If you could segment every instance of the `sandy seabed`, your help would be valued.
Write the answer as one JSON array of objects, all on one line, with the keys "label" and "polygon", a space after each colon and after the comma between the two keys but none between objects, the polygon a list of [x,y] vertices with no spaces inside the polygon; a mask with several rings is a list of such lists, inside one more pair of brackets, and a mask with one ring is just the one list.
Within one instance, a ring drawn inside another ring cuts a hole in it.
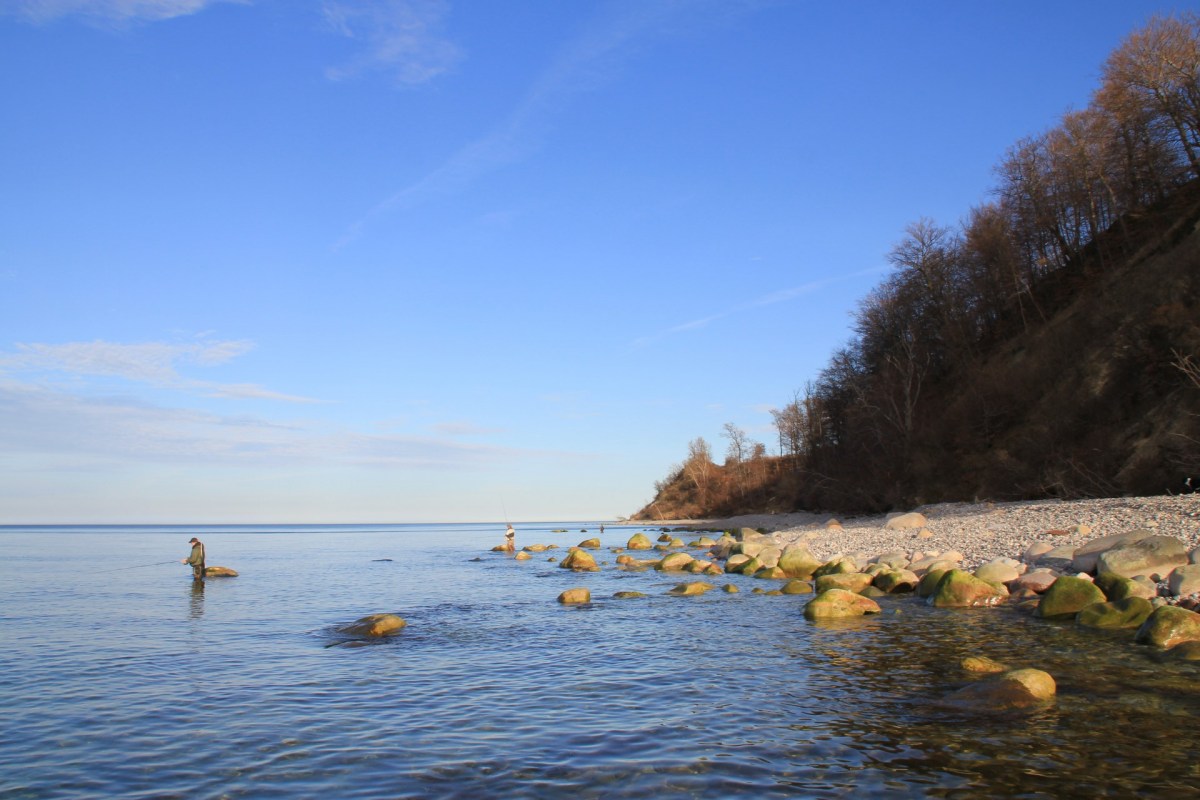
[{"label": "sandy seabed", "polygon": [[[769,533],[781,544],[804,541],[815,556],[826,560],[837,554],[862,554],[873,556],[892,551],[930,555],[953,550],[963,554],[963,565],[970,569],[999,557],[1019,558],[1035,542],[1077,547],[1096,537],[1147,529],[1182,540],[1190,551],[1200,547],[1200,493],[1193,494],[1093,499],[1066,501],[1049,500],[994,503],[940,503],[908,509],[923,514],[928,520],[924,530],[886,530],[885,525],[894,514],[843,518],[830,514],[798,513],[745,515],[722,519],[655,522],[653,526],[684,527],[695,530],[718,530],[746,527]],[[834,519],[841,523],[841,528],[828,524]]]}]

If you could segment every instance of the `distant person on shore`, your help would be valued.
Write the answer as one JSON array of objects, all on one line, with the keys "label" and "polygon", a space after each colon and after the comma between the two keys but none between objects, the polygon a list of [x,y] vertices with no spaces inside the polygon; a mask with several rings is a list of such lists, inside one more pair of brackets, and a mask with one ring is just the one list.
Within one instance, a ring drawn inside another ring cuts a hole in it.
[{"label": "distant person on shore", "polygon": [[506,551],[513,552],[515,548],[515,531],[512,525],[508,523],[505,535],[505,541],[504,546]]},{"label": "distant person on shore", "polygon": [[193,577],[194,581],[203,581],[205,570],[205,549],[203,543],[194,536],[190,541],[192,548],[189,557],[181,559],[181,563],[191,565],[193,569]]}]

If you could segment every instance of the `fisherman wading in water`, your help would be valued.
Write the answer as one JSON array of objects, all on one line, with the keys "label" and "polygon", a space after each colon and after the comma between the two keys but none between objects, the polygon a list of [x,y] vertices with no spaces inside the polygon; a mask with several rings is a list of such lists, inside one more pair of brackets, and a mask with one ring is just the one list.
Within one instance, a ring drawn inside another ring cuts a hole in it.
[{"label": "fisherman wading in water", "polygon": [[192,565],[193,570],[193,577],[194,581],[203,581],[205,573],[205,549],[203,544],[199,539],[193,537],[190,541],[192,548],[189,557],[182,559],[180,563]]},{"label": "fisherman wading in water", "polygon": [[505,541],[504,546],[506,551],[513,552],[515,548],[515,531],[512,525],[508,523],[505,535]]}]

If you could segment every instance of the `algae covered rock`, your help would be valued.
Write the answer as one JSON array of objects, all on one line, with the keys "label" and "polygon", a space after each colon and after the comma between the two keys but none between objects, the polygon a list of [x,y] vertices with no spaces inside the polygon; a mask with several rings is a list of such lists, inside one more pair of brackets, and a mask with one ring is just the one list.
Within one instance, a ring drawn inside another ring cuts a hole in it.
[{"label": "algae covered rock", "polygon": [[726,573],[740,573],[745,565],[752,561],[751,557],[741,554],[736,554],[730,556],[727,560],[724,569]]},{"label": "algae covered rock", "polygon": [[812,577],[817,578],[825,575],[851,573],[856,573],[859,571],[857,566],[852,558],[842,557],[830,561],[823,564],[814,571]]},{"label": "algae covered rock", "polygon": [[562,604],[568,605],[581,604],[586,604],[591,602],[591,597],[589,589],[580,587],[565,590],[558,596],[557,601]]},{"label": "algae covered rock", "polygon": [[1124,599],[1091,604],[1080,610],[1076,616],[1076,622],[1086,627],[1107,629],[1139,628],[1153,612],[1153,607],[1149,600],[1139,597],[1128,597]]},{"label": "algae covered rock", "polygon": [[1109,572],[1110,573],[1102,573],[1095,578],[1095,583],[1109,600],[1120,600],[1129,597],[1140,597],[1149,600],[1156,596],[1156,589],[1152,582],[1144,583]]},{"label": "algae covered rock", "polygon": [[813,585],[807,581],[797,578],[793,578],[781,587],[781,592],[785,594],[806,594],[813,593]]},{"label": "algae covered rock", "polygon": [[578,549],[572,549],[562,560],[559,564],[559,568],[570,569],[576,571],[600,571],[593,556],[585,551]]},{"label": "algae covered rock", "polygon": [[873,585],[883,592],[889,594],[915,591],[920,580],[915,573],[907,569],[899,568],[884,571],[875,575]]},{"label": "algae covered rock", "polygon": [[1002,712],[1035,708],[1043,705],[1053,699],[1057,688],[1053,677],[1044,671],[1035,669],[1019,669],[1005,672],[969,685],[948,696],[943,702],[947,705],[964,710],[988,712]]},{"label": "algae covered rock", "polygon": [[630,537],[625,547],[630,550],[649,550],[653,546],[648,537],[643,533],[639,532]]},{"label": "algae covered rock", "polygon": [[1170,649],[1186,642],[1200,641],[1200,614],[1175,606],[1161,606],[1154,611],[1138,630],[1135,639],[1139,643],[1145,644],[1164,649]]},{"label": "algae covered rock", "polygon": [[782,579],[787,577],[786,573],[781,569],[777,567],[768,567],[764,567],[755,572],[753,576],[758,579]]},{"label": "algae covered rock", "polygon": [[880,606],[873,600],[843,589],[834,588],[823,592],[807,603],[804,609],[804,616],[811,620],[841,619],[861,616],[868,614],[880,613]]},{"label": "algae covered rock", "polygon": [[960,608],[993,606],[1003,601],[1006,595],[992,585],[963,570],[953,569],[945,573],[928,599],[929,604],[935,607],[945,608],[960,607]]},{"label": "algae covered rock", "polygon": [[1046,592],[1042,595],[1035,616],[1048,619],[1075,617],[1085,607],[1097,603],[1103,603],[1107,599],[1102,591],[1092,582],[1083,578],[1064,575],[1054,582]]},{"label": "algae covered rock", "polygon": [[872,576],[865,573],[836,573],[819,576],[815,581],[815,589],[818,594],[834,588],[843,589],[857,594],[872,584]]},{"label": "algae covered rock", "polygon": [[916,593],[918,597],[925,598],[932,596],[941,580],[953,567],[943,568],[930,568],[921,578],[916,589]]},{"label": "algae covered rock", "polygon": [[672,553],[664,557],[657,563],[656,568],[661,571],[684,571],[695,559],[687,553],[678,552]]},{"label": "algae covered rock", "polygon": [[637,591],[618,591],[613,594],[614,599],[633,599],[647,597],[644,593]]},{"label": "algae covered rock", "polygon": [[785,572],[788,577],[794,578],[809,579],[821,565],[821,563],[804,544],[792,544],[784,548],[776,565]]}]

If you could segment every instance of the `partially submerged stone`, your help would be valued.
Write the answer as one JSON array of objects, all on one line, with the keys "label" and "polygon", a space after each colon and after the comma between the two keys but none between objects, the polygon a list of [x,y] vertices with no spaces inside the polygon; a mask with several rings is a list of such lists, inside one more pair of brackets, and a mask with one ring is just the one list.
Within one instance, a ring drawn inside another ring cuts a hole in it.
[{"label": "partially submerged stone", "polygon": [[1141,626],[1154,610],[1149,600],[1139,597],[1127,597],[1122,599],[1092,604],[1080,610],[1076,616],[1076,622],[1086,627],[1106,629],[1116,629],[1137,628]]},{"label": "partially submerged stone", "polygon": [[873,580],[873,586],[885,593],[890,594],[915,591],[920,580],[915,573],[907,569],[893,569],[876,574]]},{"label": "partially submerged stone", "polygon": [[237,577],[239,573],[231,568],[220,566],[211,566],[205,568],[205,578],[228,577]]},{"label": "partially submerged stone", "polygon": [[1103,603],[1107,599],[1102,591],[1092,582],[1083,578],[1068,576],[1064,576],[1056,580],[1042,596],[1035,616],[1049,619],[1073,617],[1086,607],[1095,603]]},{"label": "partially submerged stone", "polygon": [[633,599],[647,597],[644,593],[637,591],[619,591],[613,594],[614,599]]},{"label": "partially submerged stone", "polygon": [[695,560],[692,556],[686,553],[676,552],[667,555],[657,562],[656,569],[663,571],[682,571],[686,570],[689,564]]},{"label": "partially submerged stone", "polygon": [[975,673],[989,674],[1002,673],[1008,671],[1008,667],[1001,663],[988,657],[980,656],[971,656],[963,659],[960,663],[963,670]]},{"label": "partially submerged stone", "polygon": [[962,570],[955,569],[945,572],[928,600],[930,605],[943,608],[956,607],[964,608],[993,606],[1003,601],[1005,594],[992,585]]},{"label": "partially submerged stone", "polygon": [[700,581],[679,584],[667,592],[667,594],[678,596],[688,596],[701,595],[711,590],[716,588],[714,585]]},{"label": "partially submerged stone", "polygon": [[880,613],[880,606],[873,600],[843,589],[833,588],[819,594],[805,605],[804,616],[811,620],[821,620],[857,617],[867,614]]},{"label": "partially submerged stone", "polygon": [[781,587],[782,594],[808,594],[814,591],[812,584],[805,580],[797,578],[793,578]]},{"label": "partially submerged stone", "polygon": [[626,545],[627,549],[632,550],[648,550],[652,548],[652,544],[647,536],[643,533],[639,532],[630,537]]},{"label": "partially submerged stone", "polygon": [[394,614],[386,613],[381,613],[362,617],[353,622],[338,628],[339,633],[350,636],[373,638],[381,638],[397,633],[405,627],[407,623],[404,619]]},{"label": "partially submerged stone", "polygon": [[1161,606],[1154,611],[1138,630],[1134,641],[1165,649],[1170,649],[1187,642],[1200,641],[1200,614],[1175,606]]},{"label": "partially submerged stone", "polygon": [[600,540],[597,538],[590,538],[580,542],[577,546],[578,548],[587,549],[600,549]]},{"label": "partially submerged stone", "polygon": [[805,544],[793,544],[785,547],[780,555],[777,565],[788,577],[806,579],[811,578],[814,572],[821,566],[821,562],[813,555]]},{"label": "partially submerged stone", "polygon": [[565,590],[558,596],[557,601],[562,604],[569,605],[591,603],[590,589],[579,587]]},{"label": "partially submerged stone", "polygon": [[585,551],[578,549],[571,549],[559,564],[559,568],[570,569],[576,571],[600,571],[593,556]]},{"label": "partially submerged stone", "polygon": [[872,576],[864,573],[836,573],[819,576],[815,581],[815,589],[818,594],[834,588],[843,589],[857,594],[872,584]]}]

